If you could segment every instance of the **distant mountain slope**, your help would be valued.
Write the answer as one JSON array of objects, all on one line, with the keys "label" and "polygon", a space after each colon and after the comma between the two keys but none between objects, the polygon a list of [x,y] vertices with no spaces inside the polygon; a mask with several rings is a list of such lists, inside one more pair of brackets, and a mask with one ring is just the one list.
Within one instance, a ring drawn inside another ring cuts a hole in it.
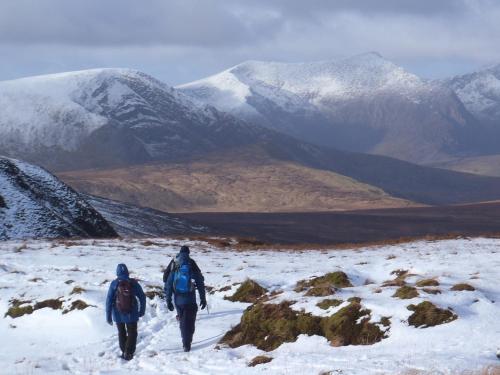
[{"label": "distant mountain slope", "polygon": [[116,169],[77,171],[61,173],[60,177],[75,188],[93,194],[168,211],[186,212],[201,211],[275,211],[318,211],[375,207],[394,207],[412,205],[408,201],[423,204],[453,204],[500,199],[500,178],[486,177],[420,166],[386,157],[343,152],[313,146],[303,147],[290,140],[291,144],[264,143],[241,149],[215,153],[196,160],[174,163],[163,163]]},{"label": "distant mountain slope", "polygon": [[327,170],[317,169],[288,161],[272,158],[261,147],[252,147],[247,149],[215,154],[196,161],[181,163],[144,165],[118,169],[78,171],[59,174],[67,183],[81,191],[135,204],[159,209],[168,212],[194,212],[207,211],[226,212],[230,211],[247,212],[311,211],[324,210],[337,210],[410,206],[414,203],[392,197],[380,189]]},{"label": "distant mountain slope", "polygon": [[53,170],[127,165],[158,160],[173,160],[212,151],[216,149],[247,144],[261,135],[253,127],[215,109],[195,105],[191,101],[168,86],[143,73],[126,69],[97,69],[93,70],[57,74],[0,82],[0,151],[7,155],[37,162]]},{"label": "distant mountain slope", "polygon": [[466,173],[471,173],[480,175],[500,177],[500,155],[489,155],[465,158],[460,158],[441,163],[438,163],[434,165],[436,167],[453,170]]},{"label": "distant mountain slope", "polygon": [[110,223],[120,236],[129,237],[147,236],[160,237],[176,235],[190,235],[203,234],[209,231],[206,226],[192,224],[188,221],[154,209],[136,206],[95,196],[85,195],[85,199]]},{"label": "distant mountain slope", "polygon": [[480,146],[483,154],[500,154],[500,64],[468,74],[454,77],[443,82],[456,93],[467,109],[471,113],[479,120],[482,125],[480,130],[484,135]]},{"label": "distant mountain slope", "polygon": [[466,107],[470,112],[482,120],[496,123],[500,128],[500,64],[495,66],[464,75],[454,77],[445,81],[446,84],[455,91]]},{"label": "distant mountain slope", "polygon": [[32,238],[79,237],[116,237],[116,233],[103,217],[78,194],[55,177],[39,167],[13,159],[0,157],[0,240]]},{"label": "distant mountain slope", "polygon": [[375,53],[369,53],[342,60],[312,63],[284,63],[249,61],[213,76],[176,87],[194,100],[211,105],[250,121],[317,144],[353,151],[381,154],[413,162],[420,163],[445,159],[452,155],[474,152],[480,137],[475,131],[477,124],[451,89],[438,82],[427,82],[412,74]]}]

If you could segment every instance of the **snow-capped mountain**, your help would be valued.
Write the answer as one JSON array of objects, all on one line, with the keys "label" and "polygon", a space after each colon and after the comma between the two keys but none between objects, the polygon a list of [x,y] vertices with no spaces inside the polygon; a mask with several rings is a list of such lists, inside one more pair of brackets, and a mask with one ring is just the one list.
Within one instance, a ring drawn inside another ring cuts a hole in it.
[{"label": "snow-capped mountain", "polygon": [[500,64],[489,68],[461,76],[457,76],[445,81],[456,93],[469,111],[478,118],[484,121],[497,124],[500,120]]},{"label": "snow-capped mountain", "polygon": [[449,155],[468,151],[468,143],[475,122],[451,89],[438,82],[427,82],[412,74],[375,53],[369,53],[337,61],[306,63],[284,63],[249,61],[213,76],[177,87],[181,91],[196,100],[240,116],[246,120],[319,144],[348,150],[381,154],[419,163],[445,158]]},{"label": "snow-capped mountain", "polygon": [[103,217],[77,193],[48,172],[41,168],[27,163],[12,159],[0,157],[0,240],[13,239],[37,238],[78,237],[115,237],[116,233]]},{"label": "snow-capped mountain", "polygon": [[256,137],[254,128],[212,108],[198,106],[172,88],[143,73],[126,69],[98,69],[34,77],[0,82],[0,151],[7,155],[33,161],[55,170],[89,167],[119,165],[166,159],[171,160],[224,147],[245,144]]}]

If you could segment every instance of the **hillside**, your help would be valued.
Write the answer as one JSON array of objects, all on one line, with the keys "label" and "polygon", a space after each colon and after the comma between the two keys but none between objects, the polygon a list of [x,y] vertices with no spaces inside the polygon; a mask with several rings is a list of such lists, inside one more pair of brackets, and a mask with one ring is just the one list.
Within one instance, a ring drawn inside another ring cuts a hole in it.
[{"label": "hillside", "polygon": [[175,212],[212,211],[260,211],[267,212],[290,211],[316,211],[363,208],[402,207],[412,203],[438,205],[476,202],[500,199],[500,178],[473,175],[420,166],[385,157],[344,152],[310,146],[304,148],[291,139],[289,143],[264,143],[245,148],[214,153],[201,158],[179,163],[161,163],[124,168],[65,172],[58,174],[62,179],[79,190],[92,194],[145,206],[164,209]]},{"label": "hillside", "polygon": [[392,197],[379,189],[333,172],[312,168],[285,160],[273,159],[257,148],[250,148],[242,151],[218,154],[195,161],[184,163],[156,164],[117,169],[78,171],[63,173],[59,175],[64,181],[80,191],[169,212],[194,212],[205,211],[226,212],[230,211],[259,212],[337,210],[390,207],[402,207],[414,204],[405,200]]},{"label": "hillside", "polygon": [[[174,240],[93,240],[65,242],[36,241],[0,243],[0,335],[7,343],[0,352],[1,369],[7,374],[26,373],[91,373],[164,374],[171,369],[183,374],[227,374],[229,365],[232,372],[240,374],[304,374],[337,373],[356,375],[382,373],[390,375],[412,373],[437,374],[468,373],[499,364],[495,354],[500,337],[497,327],[500,295],[498,287],[499,240],[478,238],[447,241],[419,241],[406,244],[341,250],[274,251],[265,247],[250,251],[235,251],[231,248],[219,249],[207,243],[186,240],[197,263],[201,268],[210,291],[207,296],[210,311],[199,310],[193,345],[190,353],[183,352],[175,313],[169,312],[161,297],[162,279],[161,266],[165,266],[178,250],[181,242]],[[119,261],[127,264],[134,278],[138,278],[148,295],[146,313],[139,323],[139,339],[135,357],[131,362],[120,361],[116,328],[107,325],[103,308],[107,289]],[[257,320],[251,312],[259,310],[252,303],[234,302],[224,298],[232,296],[247,278],[251,278],[269,291],[260,304],[274,315],[262,315]],[[220,343],[222,337],[240,323],[244,314],[252,319],[253,326],[243,339],[262,338],[265,334],[273,338],[274,348],[258,349],[255,344],[230,346]],[[343,272],[348,282],[315,294],[303,283],[334,272]],[[258,355],[272,357],[271,362],[249,367],[249,363]],[[275,317],[278,304],[289,300],[289,310],[282,305],[283,313],[277,317],[278,326],[269,319]],[[294,325],[293,317],[300,312],[300,321],[310,322],[309,326]],[[337,339],[317,326],[320,322],[331,329]],[[288,335],[276,337],[276,329],[280,330]]]},{"label": "hillside", "polygon": [[84,198],[52,175],[43,169],[17,160],[0,157],[0,240],[34,238],[97,237],[117,237],[116,232],[96,210],[86,202]]},{"label": "hillside", "polygon": [[459,172],[470,173],[487,176],[493,176],[500,177],[500,155],[487,155],[481,156],[454,159],[446,162],[438,163],[432,165],[435,167],[453,170]]},{"label": "hillside", "polygon": [[102,215],[121,237],[133,238],[146,237],[161,237],[179,235],[200,235],[208,233],[209,229],[206,226],[192,223],[188,220],[180,218],[171,214],[154,209],[144,207],[140,207],[125,203],[88,195],[84,195],[86,201]]}]

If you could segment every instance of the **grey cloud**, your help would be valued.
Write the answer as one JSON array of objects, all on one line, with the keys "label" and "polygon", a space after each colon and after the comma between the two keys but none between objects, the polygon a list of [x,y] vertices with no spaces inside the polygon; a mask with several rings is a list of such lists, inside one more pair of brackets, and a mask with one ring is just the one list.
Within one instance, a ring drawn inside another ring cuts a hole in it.
[{"label": "grey cloud", "polygon": [[79,45],[153,45],[157,44],[178,45],[228,45],[248,41],[255,41],[267,34],[272,33],[277,24],[266,18],[255,19],[247,23],[244,17],[232,11],[224,2],[197,0],[146,0],[142,1],[128,0],[89,0],[79,1],[57,0],[17,0],[0,2],[0,43],[38,44],[45,43]]},{"label": "grey cloud", "polygon": [[375,50],[389,59],[425,76],[449,75],[484,64],[500,61],[500,52],[496,46],[500,36],[500,2],[491,0],[236,0],[3,0],[0,4],[0,79],[43,73],[98,67],[131,67],[150,73],[172,85],[203,77],[248,59],[295,61],[327,60]]}]

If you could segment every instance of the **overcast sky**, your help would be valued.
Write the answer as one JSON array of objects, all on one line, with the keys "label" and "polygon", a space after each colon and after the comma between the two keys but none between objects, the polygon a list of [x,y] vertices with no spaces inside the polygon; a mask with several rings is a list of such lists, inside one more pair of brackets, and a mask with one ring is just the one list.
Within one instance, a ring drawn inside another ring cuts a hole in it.
[{"label": "overcast sky", "polygon": [[445,77],[500,62],[500,0],[179,0],[0,0],[0,80],[38,74],[102,67],[130,67],[146,72],[172,85],[186,82],[209,75],[249,59],[297,62],[336,59],[370,51],[376,51],[412,72],[428,78]]}]

